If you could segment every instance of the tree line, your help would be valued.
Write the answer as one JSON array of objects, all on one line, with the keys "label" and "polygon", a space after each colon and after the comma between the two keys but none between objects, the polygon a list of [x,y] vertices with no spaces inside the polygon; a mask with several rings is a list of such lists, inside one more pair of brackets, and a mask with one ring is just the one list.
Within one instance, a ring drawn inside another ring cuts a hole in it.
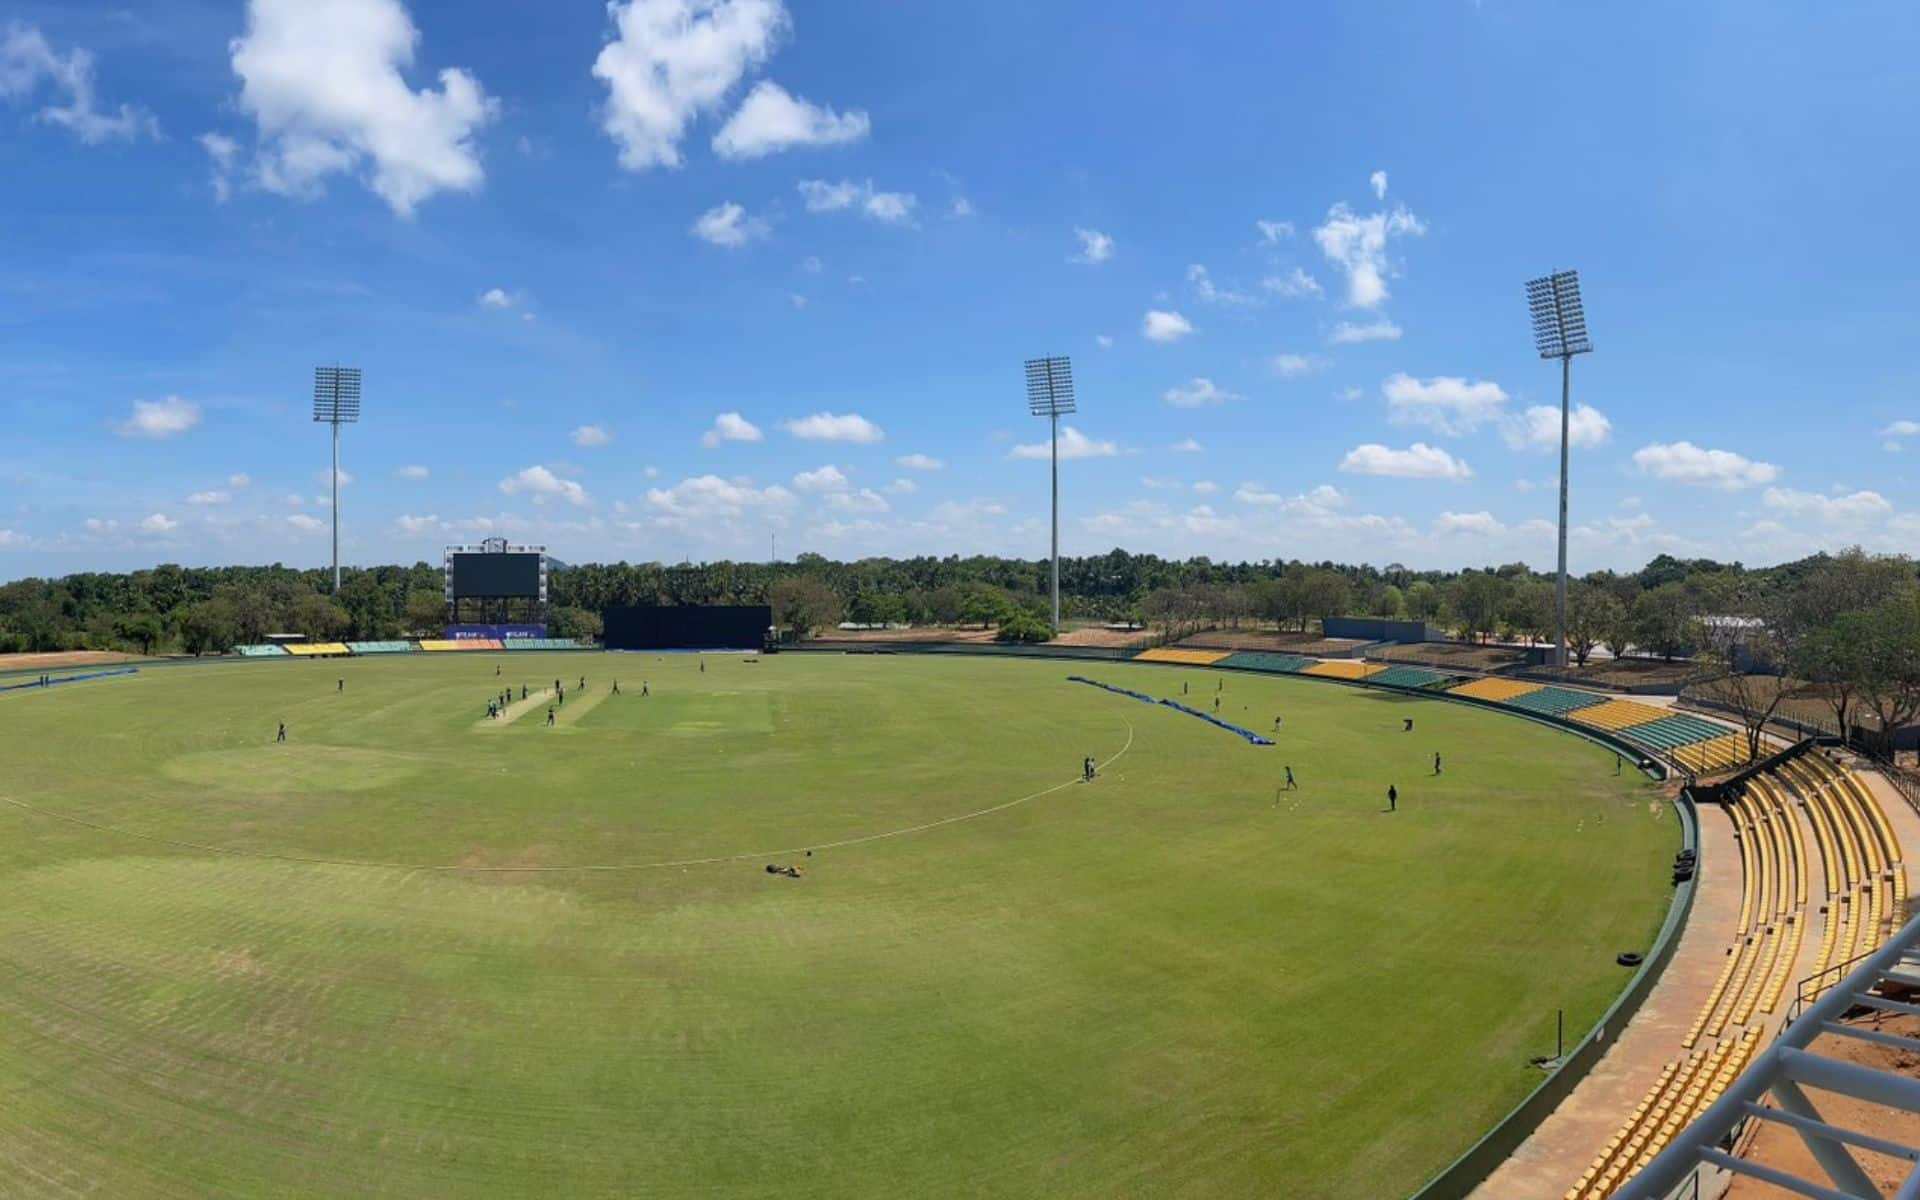
[{"label": "tree line", "polygon": [[[1569,654],[1582,666],[1598,651],[1694,660],[1744,678],[1715,694],[1757,722],[1772,716],[1784,690],[1764,682],[1773,671],[1807,681],[1832,703],[1839,728],[1870,711],[1885,729],[1920,718],[1920,580],[1912,559],[1849,550],[1764,569],[1661,554],[1637,573],[1595,572],[1571,581],[1568,600]],[[78,649],[206,653],[290,632],[318,640],[376,640],[437,633],[444,617],[441,567],[418,563],[345,570],[336,596],[328,572],[279,566],[192,568],[169,564],[127,573],[86,573],[0,584],[0,652]],[[1203,557],[1176,560],[1118,551],[1060,561],[1063,617],[1148,626],[1170,641],[1208,627],[1262,626],[1307,630],[1330,616],[1357,615],[1419,620],[1462,639],[1538,643],[1552,637],[1554,580],[1519,563],[1449,572],[1292,561],[1223,563]],[[841,622],[989,627],[1008,640],[1047,640],[1048,561],[970,556],[830,560],[810,553],[785,563],[584,564],[550,575],[551,633],[560,637],[596,637],[601,609],[617,605],[770,604],[780,626],[803,638]]]}]

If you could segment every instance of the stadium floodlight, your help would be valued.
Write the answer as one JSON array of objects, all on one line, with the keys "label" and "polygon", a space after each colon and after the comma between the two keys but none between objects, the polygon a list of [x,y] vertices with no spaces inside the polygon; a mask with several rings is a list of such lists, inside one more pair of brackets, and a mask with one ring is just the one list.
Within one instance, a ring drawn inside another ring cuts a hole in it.
[{"label": "stadium floodlight", "polygon": [[1536,347],[1542,359],[1560,358],[1562,365],[1562,393],[1558,546],[1558,568],[1556,580],[1553,665],[1563,669],[1567,664],[1566,610],[1567,606],[1568,486],[1570,406],[1570,364],[1573,356],[1592,351],[1576,271],[1565,270],[1528,281],[1526,288]]},{"label": "stadium floodlight", "polygon": [[1058,417],[1076,412],[1070,360],[1067,356],[1052,356],[1027,360],[1024,365],[1030,415],[1049,417],[1052,468],[1051,608],[1053,633],[1057,638],[1060,628],[1059,563],[1058,530],[1059,524]]},{"label": "stadium floodlight", "polygon": [[339,540],[339,431],[342,424],[357,423],[360,414],[361,384],[361,369],[335,365],[314,368],[313,419],[315,423],[328,423],[332,429],[332,506],[333,590],[336,595],[340,592]]}]

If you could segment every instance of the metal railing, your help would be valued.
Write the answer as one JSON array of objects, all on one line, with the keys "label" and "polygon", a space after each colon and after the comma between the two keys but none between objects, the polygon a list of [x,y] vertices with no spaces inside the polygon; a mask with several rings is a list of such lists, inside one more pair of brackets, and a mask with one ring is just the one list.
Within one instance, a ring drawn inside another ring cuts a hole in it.
[{"label": "metal railing", "polygon": [[[1812,1052],[1809,1045],[1819,1036],[1841,1036],[1907,1053],[1920,1052],[1920,1040],[1846,1023],[1843,1018],[1857,1008],[1920,1016],[1920,1006],[1883,995],[1885,989],[1920,988],[1920,917],[1916,917],[1800,1012],[1702,1115],[1678,1132],[1672,1142],[1615,1193],[1615,1200],[1668,1200],[1676,1194],[1684,1198],[1690,1176],[1697,1191],[1701,1168],[1715,1168],[1756,1179],[1804,1196],[1834,1200],[1885,1197],[1853,1157],[1855,1146],[1907,1162],[1908,1173],[1891,1200],[1920,1200],[1920,1148],[1854,1129],[1823,1115],[1805,1089],[1841,1094],[1875,1107],[1920,1115],[1920,1079]],[[1784,1125],[1801,1135],[1823,1180],[1734,1156],[1725,1149],[1748,1120]]]}]

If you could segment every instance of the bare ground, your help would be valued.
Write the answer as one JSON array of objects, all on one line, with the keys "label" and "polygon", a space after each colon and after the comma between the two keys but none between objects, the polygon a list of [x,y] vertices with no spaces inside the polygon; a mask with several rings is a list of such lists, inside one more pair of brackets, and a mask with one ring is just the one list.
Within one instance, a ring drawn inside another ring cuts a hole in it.
[{"label": "bare ground", "polygon": [[112,664],[138,660],[141,656],[121,652],[103,651],[64,651],[36,653],[0,654],[0,672],[19,670],[43,669]]}]

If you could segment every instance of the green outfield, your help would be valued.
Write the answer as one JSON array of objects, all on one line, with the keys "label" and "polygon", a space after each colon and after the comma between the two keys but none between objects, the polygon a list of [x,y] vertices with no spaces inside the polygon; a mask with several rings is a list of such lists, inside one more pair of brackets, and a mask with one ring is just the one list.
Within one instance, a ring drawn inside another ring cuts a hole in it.
[{"label": "green outfield", "polygon": [[[1664,913],[1679,824],[1653,784],[1615,776],[1612,751],[1514,716],[1320,682],[1166,667],[902,656],[691,657],[518,653],[206,664],[0,696],[0,1195],[64,1196],[1389,1197],[1404,1195],[1461,1151],[1541,1078],[1525,1060],[1552,1049],[1555,1008],[1584,1030],[1628,980],[1614,953],[1647,947]],[[1192,717],[1065,681],[1074,672],[1207,707],[1223,678],[1222,716],[1264,731],[1284,715],[1280,746],[1262,749]],[[570,692],[551,729],[541,704],[505,724],[484,719],[490,693],[562,677]],[[1086,754],[1106,764],[1094,784],[1072,783]],[[769,876],[767,863],[800,863],[804,879]],[[1289,763],[1301,788],[1276,792]]]}]

